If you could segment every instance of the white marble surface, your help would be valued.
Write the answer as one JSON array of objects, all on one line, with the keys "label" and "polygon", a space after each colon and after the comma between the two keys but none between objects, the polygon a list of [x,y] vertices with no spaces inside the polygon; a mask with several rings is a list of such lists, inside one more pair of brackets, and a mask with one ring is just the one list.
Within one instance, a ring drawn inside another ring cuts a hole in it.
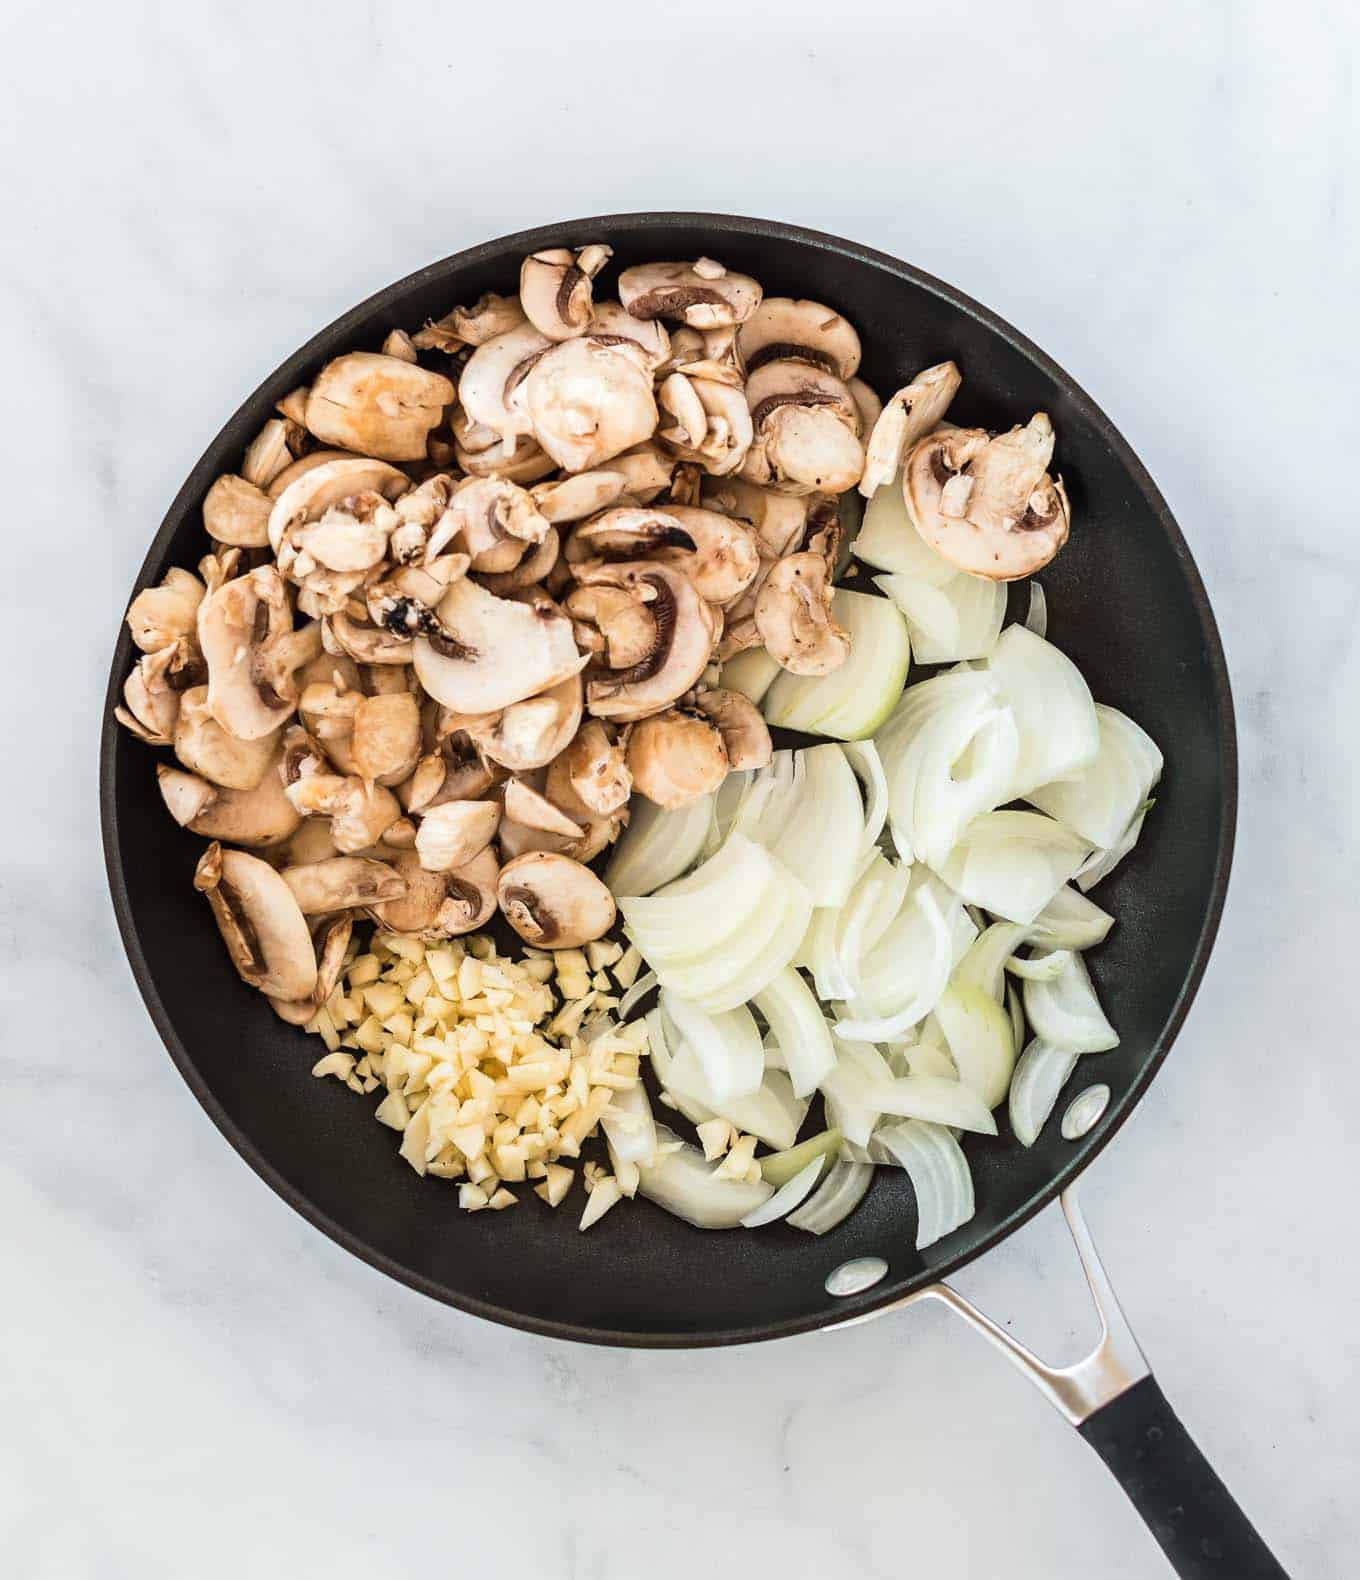
[{"label": "white marble surface", "polygon": [[[323,1573],[340,1580],[442,1571],[624,1580],[722,1572],[871,1577],[932,1572],[1149,1580],[1166,1572],[1153,1545],[1088,1451],[1003,1363],[931,1309],[838,1335],[700,1355],[598,1352],[528,1339],[449,1312],[362,1267],[284,1208],[224,1145],[163,1054],[120,955],[98,854],[93,749],[107,653],[131,577],[180,478],[244,391],[315,328],[387,280],[474,240],[559,216],[653,206],[751,211],[804,222],[893,251],[958,284],[1024,328],[1095,393],[1151,467],[1184,525],[1223,621],[1240,709],[1244,790],[1236,876],[1218,952],[1174,1058],[1084,1193],[1101,1244],[1163,1385],[1294,1574],[1333,1580],[1355,1573],[1360,1432],[1355,1193],[1356,686],[1360,552],[1342,457],[1357,454],[1355,13],[1345,4],[822,6],[788,0],[776,25],[726,5],[460,8],[426,3],[58,6],[14,0],[0,22],[0,304],[8,539],[20,569],[7,615],[0,1070],[0,1568],[24,1580],[145,1580]],[[963,1280],[1040,1340],[1074,1342],[1086,1319],[1055,1225],[1042,1223]]]}]

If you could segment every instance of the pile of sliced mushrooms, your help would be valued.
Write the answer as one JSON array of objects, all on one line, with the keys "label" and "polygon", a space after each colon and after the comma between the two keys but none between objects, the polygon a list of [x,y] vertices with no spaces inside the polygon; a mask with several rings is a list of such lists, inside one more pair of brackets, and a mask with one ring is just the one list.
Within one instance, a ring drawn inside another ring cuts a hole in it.
[{"label": "pile of sliced mushrooms", "polygon": [[196,872],[239,972],[289,1021],[303,1025],[333,990],[357,919],[427,941],[471,933],[500,911],[529,946],[567,950],[603,936],[616,920],[613,896],[588,865],[620,834],[634,793],[670,809],[715,789],[730,770],[762,767],[772,752],[767,726],[747,697],[717,685],[719,663],[758,644],[794,674],[825,674],[846,660],[850,639],[830,613],[843,493],[891,479],[903,460],[917,524],[935,549],[973,572],[1010,580],[1052,556],[1067,533],[1067,501],[1046,473],[1053,438],[1045,418],[1004,436],[938,426],[959,382],[952,363],[928,370],[884,406],[858,376],[860,338],[845,317],[813,301],[765,297],[759,282],[709,259],[625,268],[615,301],[593,299],[608,246],[543,250],[523,260],[517,296],[487,295],[410,334],[394,328],[379,352],[348,352],[280,402],[233,473],[216,479],[202,505],[211,553],[135,597],[127,617],[140,657],[117,716],[142,741],[175,753],[156,772],[174,821],[211,842]]}]

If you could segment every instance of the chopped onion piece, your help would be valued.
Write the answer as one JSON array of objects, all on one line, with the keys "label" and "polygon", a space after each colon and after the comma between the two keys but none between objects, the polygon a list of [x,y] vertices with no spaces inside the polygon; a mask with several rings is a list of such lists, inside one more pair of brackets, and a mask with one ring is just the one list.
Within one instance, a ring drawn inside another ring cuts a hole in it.
[{"label": "chopped onion piece", "polygon": [[811,1161],[827,1157],[834,1158],[839,1153],[843,1139],[840,1130],[830,1129],[780,1152],[772,1153],[759,1160],[763,1177],[778,1188],[798,1173]]},{"label": "chopped onion piece", "polygon": [[922,1120],[988,1135],[997,1134],[996,1122],[981,1096],[962,1080],[926,1075],[907,1075],[872,1088],[867,1096],[882,1114]]},{"label": "chopped onion piece", "polygon": [[1071,956],[1071,951],[1056,950],[1050,953],[1024,958],[1012,955],[1006,962],[1006,969],[1016,976],[1028,981],[1051,981],[1061,973]]},{"label": "chopped onion piece", "polygon": [[1141,808],[1115,845],[1107,850],[1094,852],[1092,856],[1076,874],[1076,881],[1081,890],[1088,890],[1109,875],[1137,844],[1147,814],[1156,802],[1149,798]]},{"label": "chopped onion piece", "polygon": [[1019,811],[994,811],[980,816],[969,825],[939,872],[944,881],[967,901],[976,904],[995,915],[1024,925],[1032,922],[1086,858],[1090,848],[1079,837],[1043,814]]},{"label": "chopped onion piece", "polygon": [[957,574],[955,567],[935,551],[921,536],[907,510],[900,470],[896,479],[879,487],[865,505],[861,527],[853,547],[854,557],[877,569],[900,574],[935,585],[943,585]]},{"label": "chopped onion piece", "polygon": [[1030,943],[1046,947],[1085,950],[1102,942],[1113,925],[1114,917],[1070,886],[1064,886],[1043,909],[1028,930]]},{"label": "chopped onion piece", "polygon": [[1085,963],[1080,954],[1071,953],[1061,973],[1051,980],[1025,982],[1023,988],[1025,1011],[1036,1036],[1060,1049],[1077,1053],[1106,1051],[1118,1046],[1119,1038],[1101,1008]]},{"label": "chopped onion piece", "polygon": [[1081,770],[1060,782],[1047,784],[1029,792],[1027,799],[1102,851],[1116,846],[1139,813],[1161,775],[1164,757],[1154,742],[1137,724],[1115,708],[1095,706],[1099,735],[1099,749],[1096,757]]},{"label": "chopped onion piece", "polygon": [[797,971],[787,965],[751,996],[756,1008],[764,1017],[790,1076],[795,1094],[801,1097],[812,1093],[835,1063],[835,1051],[821,1007]]},{"label": "chopped onion piece", "polygon": [[796,1096],[786,1073],[767,1067],[756,1091],[720,1100],[715,1096],[694,1051],[683,1041],[663,1010],[658,1011],[662,1035],[651,1039],[651,1059],[660,1083],[677,1105],[679,1111],[697,1125],[716,1117],[780,1150],[793,1146],[807,1113],[809,1102]]},{"label": "chopped onion piece", "polygon": [[1025,1023],[1023,1009],[1020,995],[1013,984],[1007,984],[1006,989],[1006,1004],[1012,1028],[1013,1044],[1017,1049],[1024,1046],[1025,1038]]},{"label": "chopped onion piece", "polygon": [[873,1180],[873,1166],[841,1158],[834,1164],[805,1204],[787,1217],[786,1222],[791,1226],[819,1236],[838,1226],[859,1205]]},{"label": "chopped onion piece", "polygon": [[901,610],[907,622],[913,656],[921,664],[940,664],[988,657],[995,647],[1006,612],[1007,584],[960,572],[939,585],[898,573],[873,577],[874,582]]},{"label": "chopped onion piece", "polygon": [[1019,624],[1004,630],[988,662],[988,673],[1000,684],[1004,699],[1014,714],[1019,734],[1019,752],[1008,793],[1001,799],[1008,800],[1027,795],[1033,789],[1076,774],[1095,759],[1099,746],[1099,729],[1089,689],[1078,668],[1057,648]]},{"label": "chopped onion piece", "polygon": [[827,1162],[823,1154],[809,1162],[792,1178],[778,1188],[773,1196],[744,1216],[741,1220],[742,1227],[757,1228],[777,1220],[798,1208],[812,1191]]},{"label": "chopped onion piece", "polygon": [[[1009,1015],[996,998],[982,988],[955,980],[946,990],[935,1009],[935,1019],[946,1041],[960,1082],[978,1095],[989,1111],[1003,1103],[1014,1067],[1016,1052]],[[913,1117],[933,1118],[938,1116],[917,1114]]]},{"label": "chopped onion piece", "polygon": [[979,935],[954,973],[954,982],[976,986],[999,1001],[1003,994],[1005,966],[1010,958],[1026,939],[1029,930],[1023,923],[999,922],[986,927]]},{"label": "chopped onion piece", "polygon": [[647,895],[683,874],[699,859],[711,821],[713,797],[710,793],[674,811],[666,811],[641,795],[631,798],[629,821],[614,848],[603,879],[615,896]]},{"label": "chopped onion piece", "polygon": [[893,1073],[880,1051],[868,1044],[837,1042],[837,1065],[821,1083],[828,1123],[842,1132],[847,1144],[867,1145],[881,1112],[875,1103],[883,1087],[892,1083]]},{"label": "chopped onion piece", "polygon": [[1027,1046],[1018,1061],[1009,1094],[1009,1115],[1012,1128],[1018,1140],[1026,1147],[1033,1145],[1056,1104],[1059,1093],[1082,1055],[1067,1049],[1058,1049],[1037,1036]]},{"label": "chopped onion piece", "polygon": [[947,986],[953,959],[952,933],[931,886],[924,883],[913,890],[907,908],[914,907],[924,921],[924,946],[920,954],[901,963],[912,967],[910,975],[904,970],[903,975],[908,981],[907,994],[891,1013],[865,1018],[857,1015],[839,1020],[834,1029],[837,1036],[851,1042],[895,1041],[932,1010]]},{"label": "chopped onion piece", "polygon": [[843,742],[840,749],[865,789],[864,829],[861,846],[861,860],[867,862],[876,847],[887,821],[889,796],[886,777],[878,750],[872,741]]},{"label": "chopped onion piece", "polygon": [[600,1122],[615,1161],[642,1165],[655,1157],[657,1142],[656,1128],[650,1102],[643,1084],[639,1081],[627,1089],[615,1090]]},{"label": "chopped onion piece", "polygon": [[[701,1229],[723,1229],[739,1227],[743,1218],[774,1195],[774,1188],[764,1181],[736,1180],[714,1176],[716,1166],[707,1162],[696,1148],[684,1143],[665,1126],[657,1126],[659,1153],[651,1163],[640,1166],[639,1193],[665,1210]],[[666,1149],[675,1142],[674,1150]]]},{"label": "chopped onion piece", "polygon": [[754,770],[729,771],[713,797],[711,822],[702,852],[705,859],[711,857],[724,843],[731,829],[747,788],[755,776]]},{"label": "chopped onion piece", "polygon": [[907,1073],[916,1076],[930,1076],[954,1082],[959,1081],[959,1072],[948,1051],[933,1040],[924,1040],[906,1049]]},{"label": "chopped onion piece", "polygon": [[841,746],[829,744],[795,752],[786,750],[775,753],[770,764],[755,775],[737,811],[734,826],[769,851],[771,855],[800,876],[816,907],[843,906],[859,871],[862,844],[847,837],[847,830],[864,827],[863,804],[854,771]]},{"label": "chopped onion piece", "polygon": [[917,1121],[910,1121],[880,1130],[874,1138],[890,1151],[911,1179],[917,1203],[918,1221],[915,1249],[922,1250],[971,1219],[975,1209],[971,1174],[959,1143],[945,1126]]}]

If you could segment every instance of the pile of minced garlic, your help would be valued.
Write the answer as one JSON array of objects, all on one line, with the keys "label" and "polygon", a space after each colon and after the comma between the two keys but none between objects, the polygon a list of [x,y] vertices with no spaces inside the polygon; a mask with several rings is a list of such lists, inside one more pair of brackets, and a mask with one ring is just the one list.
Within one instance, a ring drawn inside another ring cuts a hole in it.
[{"label": "pile of minced garlic", "polygon": [[[576,1160],[607,1114],[611,1125],[638,1122],[611,1105],[615,1094],[637,1087],[648,1035],[642,1022],[618,1026],[610,1017],[641,968],[636,950],[603,941],[551,954],[529,948],[519,960],[500,956],[490,938],[479,934],[435,945],[380,932],[346,964],[336,988],[305,1028],[323,1038],[329,1051],[311,1070],[316,1077],[334,1076],[359,1094],[386,1090],[374,1117],[401,1134],[400,1154],[418,1174],[459,1181],[459,1205],[468,1211],[509,1208],[519,1199],[508,1186],[534,1180],[533,1191],[552,1208],[564,1201],[576,1174],[562,1159]],[[588,1197],[579,1228],[587,1229],[639,1185],[637,1164],[612,1157],[613,1173],[594,1163],[581,1169]]]}]

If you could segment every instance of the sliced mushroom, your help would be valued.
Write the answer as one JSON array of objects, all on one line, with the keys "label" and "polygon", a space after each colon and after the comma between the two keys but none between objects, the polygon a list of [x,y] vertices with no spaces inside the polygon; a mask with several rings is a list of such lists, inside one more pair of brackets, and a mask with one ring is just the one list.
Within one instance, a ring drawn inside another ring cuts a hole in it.
[{"label": "sliced mushroom", "polygon": [[563,855],[549,852],[532,852],[516,858],[501,869],[496,891],[501,909],[516,932],[531,945],[555,949],[575,948],[603,936],[613,924],[617,912],[611,892],[590,869]]},{"label": "sliced mushroom", "polygon": [[198,611],[198,640],[208,671],[208,706],[220,726],[240,740],[255,740],[276,730],[296,708],[297,694],[294,672],[321,651],[321,629],[317,622],[294,631],[284,582],[272,566],[265,566],[230,581],[203,600]]},{"label": "sliced mushroom", "polygon": [[680,568],[689,579],[701,598],[723,607],[740,595],[754,581],[760,566],[760,557],[754,533],[741,521],[708,509],[671,505],[666,510],[693,544],[692,551],[675,548],[664,551],[657,557]]},{"label": "sliced mushroom", "polygon": [[504,808],[506,817],[522,825],[572,839],[580,839],[585,834],[582,826],[569,817],[545,796],[522,779],[512,777],[504,787]]},{"label": "sliced mushroom", "polygon": [[203,583],[189,571],[174,567],[167,571],[158,587],[145,589],[134,598],[125,617],[133,642],[142,652],[156,653],[174,645],[178,640],[194,636],[198,609],[206,593]]},{"label": "sliced mushroom", "polygon": [[308,472],[336,460],[351,460],[363,458],[353,456],[347,451],[325,448],[317,448],[300,455],[271,481],[266,490],[270,500],[277,500],[287,488]]},{"label": "sliced mushroom", "polygon": [[878,488],[892,481],[902,467],[904,458],[924,436],[932,432],[942,420],[961,384],[961,373],[951,360],[924,370],[890,398],[870,433],[859,491],[866,498],[871,498]]},{"label": "sliced mushroom", "polygon": [[214,717],[209,706],[207,686],[195,686],[183,692],[173,740],[175,755],[187,770],[222,788],[245,791],[255,789],[277,756],[282,728],[253,739],[244,740],[230,734]]},{"label": "sliced mushroom", "polygon": [[175,821],[195,834],[253,848],[263,848],[279,844],[293,836],[301,821],[301,816],[284,794],[280,757],[252,790],[221,789],[200,776],[161,764],[156,769],[161,796]]},{"label": "sliced mushroom", "polygon": [[818,302],[784,297],[766,297],[738,330],[737,341],[740,356],[749,375],[771,361],[793,359],[817,366],[847,382],[857,373],[861,356],[860,338],[851,324],[834,310]]},{"label": "sliced mushroom", "polygon": [[773,484],[793,492],[839,493],[858,484],[865,456],[859,438],[859,414],[845,382],[834,374],[799,360],[781,359],[765,363],[748,378],[746,389],[755,438],[742,469],[743,476],[757,484]]},{"label": "sliced mushroom", "polygon": [[363,850],[377,843],[388,827],[399,819],[403,810],[391,791],[382,786],[368,783],[356,776],[343,776],[322,772],[305,774],[286,786],[285,794],[296,810],[304,815],[329,816],[331,836],[340,852],[351,853]]},{"label": "sliced mushroom", "polygon": [[442,421],[444,410],[454,399],[454,386],[447,378],[397,358],[380,354],[355,352],[337,358],[321,370],[307,395],[305,427],[322,442],[388,461],[418,460],[425,457],[428,434]]},{"label": "sliced mushroom", "polygon": [[422,866],[426,871],[446,872],[464,866],[489,844],[496,832],[500,819],[500,808],[495,801],[470,801],[450,801],[426,810],[416,829],[414,844]]},{"label": "sliced mushroom", "polygon": [[273,503],[264,488],[237,475],[227,474],[217,478],[207,492],[202,509],[205,530],[215,541],[242,547],[265,547],[269,545],[268,525]]},{"label": "sliced mushroom", "polygon": [[167,746],[172,745],[183,693],[206,677],[206,669],[195,639],[185,637],[157,652],[144,654],[130,672],[123,690],[124,705],[115,708],[115,716],[136,737],[148,745]]},{"label": "sliced mushroom", "polygon": [[[343,608],[323,619],[323,634],[326,645],[357,663],[372,666],[401,666],[413,663],[412,637],[387,626],[356,618]],[[410,600],[403,604],[384,609],[384,614],[398,627],[405,623],[405,616],[410,610]]]},{"label": "sliced mushroom", "polygon": [[923,437],[911,453],[904,476],[904,489],[911,518],[927,543],[951,563],[972,574],[1003,581],[1029,576],[1049,562],[1067,539],[1071,514],[1062,482],[1047,475],[1055,438],[1047,414],[1037,413],[1027,425],[993,437],[979,429],[953,429]]},{"label": "sliced mushroom", "polygon": [[530,550],[513,570],[502,573],[483,573],[481,579],[483,587],[499,596],[505,596],[540,583],[552,572],[558,561],[560,550],[560,538],[557,529],[550,527],[541,541]]},{"label": "sliced mushroom", "polygon": [[668,487],[676,467],[676,459],[650,438],[612,458],[608,465],[610,470],[622,473],[625,480],[625,490],[629,502],[641,505],[649,504]]},{"label": "sliced mushroom", "polygon": [[204,853],[197,866],[194,879],[195,888],[206,895],[232,961],[242,980],[272,997],[294,1001],[311,995],[317,983],[317,963],[310,931],[294,896],[280,875],[265,862],[240,850],[225,850],[215,841]]},{"label": "sliced mushroom", "polygon": [[514,570],[531,546],[542,542],[550,525],[538,511],[530,494],[517,484],[503,479],[468,479],[457,486],[447,510],[430,539],[426,554],[435,555],[456,536],[471,559],[471,568],[479,572],[502,573]]},{"label": "sliced mushroom", "polygon": [[627,765],[637,791],[669,811],[681,807],[718,788],[729,771],[729,760],[722,735],[716,725],[699,714],[672,709],[640,721],[632,728],[627,747]]},{"label": "sliced mushroom", "polygon": [[539,484],[531,491],[535,507],[547,522],[558,524],[583,520],[616,503],[628,490],[626,477],[623,471],[610,469],[580,473],[557,481]]},{"label": "sliced mushroom", "polygon": [[441,635],[419,637],[414,641],[413,660],[418,678],[428,693],[445,706],[466,714],[492,713],[559,684],[585,666],[586,656],[578,653],[569,620],[548,599],[532,604],[499,598],[465,577],[451,587],[438,607]]},{"label": "sliced mushroom", "polygon": [[430,321],[412,337],[412,346],[418,350],[437,350],[453,354],[466,347],[475,347],[524,323],[524,311],[518,299],[487,292],[471,308],[457,307],[438,321]]},{"label": "sliced mushroom", "polygon": [[320,817],[309,817],[301,820],[296,830],[288,839],[268,848],[266,858],[280,870],[290,866],[304,866],[336,857],[339,853],[331,837],[328,819]]},{"label": "sliced mushroom", "polygon": [[341,910],[365,907],[401,898],[406,892],[406,880],[382,861],[354,855],[339,855],[305,864],[285,867],[280,871],[304,915],[313,916]]},{"label": "sliced mushroom", "polygon": [[529,255],[523,260],[520,277],[520,301],[527,318],[544,335],[554,341],[566,340],[586,330],[592,319],[592,280],[612,255],[612,248],[593,244],[576,252],[566,248],[554,248]]},{"label": "sliced mushroom", "polygon": [[495,912],[499,866],[493,847],[487,846],[463,867],[445,873],[425,871],[415,850],[398,852],[391,865],[408,885],[404,897],[379,904],[370,909],[375,920],[390,931],[432,940],[465,934],[485,924]]},{"label": "sliced mushroom", "polygon": [[703,502],[705,506],[748,522],[755,531],[762,560],[773,562],[799,546],[806,529],[811,497],[785,494],[753,484],[740,477],[728,477],[704,485]]},{"label": "sliced mushroom", "polygon": [[320,461],[300,473],[275,495],[268,522],[268,540],[277,557],[286,542],[301,528],[321,520],[332,509],[342,509],[350,502],[375,495],[389,502],[409,490],[410,480],[405,473],[381,460],[350,456],[341,456]]},{"label": "sliced mushroom", "polygon": [[465,412],[455,413],[451,425],[454,435],[454,453],[458,465],[469,475],[483,477],[501,477],[525,486],[537,482],[555,471],[554,460],[545,453],[532,436],[523,433],[508,449],[497,430],[469,420]]},{"label": "sliced mushroom", "polygon": [[402,494],[392,503],[401,523],[393,530],[389,542],[390,555],[400,565],[412,564],[424,558],[429,537],[446,510],[455,485],[454,477],[439,471],[418,486]]},{"label": "sliced mushroom", "polygon": [[268,420],[245,451],[240,476],[247,483],[262,491],[293,461],[293,454],[289,444],[289,422],[280,417]]},{"label": "sliced mushroom", "polygon": [[406,332],[398,328],[393,328],[386,337],[381,348],[382,354],[413,365],[418,363],[418,354],[412,339]]},{"label": "sliced mushroom", "polygon": [[658,637],[657,622],[648,605],[639,601],[631,591],[617,587],[588,584],[574,588],[566,600],[566,609],[577,623],[578,641],[595,653],[602,654],[609,669],[622,670],[643,663],[653,651]]},{"label": "sliced mushroom", "polygon": [[649,375],[625,345],[613,345],[586,336],[559,343],[535,361],[525,381],[525,403],[538,444],[569,473],[595,469],[623,451],[651,437],[658,421]]},{"label": "sliced mushroom", "polygon": [[618,281],[621,303],[632,316],[641,319],[665,318],[678,320],[696,329],[708,329],[745,322],[758,309],[762,294],[760,284],[748,276],[727,271],[724,265],[703,257],[693,263],[660,263],[638,266],[623,271]]},{"label": "sliced mushroom", "polygon": [[347,914],[322,916],[311,921],[310,929],[317,966],[317,979],[312,994],[307,998],[297,1000],[269,999],[272,1009],[288,1024],[305,1027],[334,991],[344,968],[353,932],[353,918]]},{"label": "sliced mushroom", "polygon": [[468,735],[485,756],[513,772],[527,772],[544,766],[559,754],[575,736],[581,724],[583,708],[583,687],[579,673],[538,695],[512,704],[491,721],[468,726]]},{"label": "sliced mushroom", "polygon": [[534,428],[524,401],[523,383],[539,359],[555,344],[530,323],[524,323],[481,344],[462,369],[458,388],[459,402],[468,423],[478,425],[500,437],[507,461],[517,438],[531,434]]},{"label": "sliced mushroom", "polygon": [[[582,863],[589,862],[615,840],[628,821],[630,811],[625,803],[608,812],[596,812],[573,789],[567,754],[563,753],[549,765],[545,775],[543,793],[555,806],[585,830],[581,839],[568,839],[515,824],[513,828],[522,831],[518,850],[512,851],[507,841],[507,834],[512,825],[503,819],[501,834],[502,853],[508,857],[532,848],[554,850]],[[620,736],[621,741],[626,750],[626,736]]]},{"label": "sliced mushroom", "polygon": [[741,692],[719,688],[700,689],[695,700],[695,707],[720,731],[731,771],[740,771],[763,768],[771,761],[772,744],[768,726],[754,703]]},{"label": "sliced mushroom", "polygon": [[871,434],[882,412],[883,404],[878,395],[868,383],[862,379],[857,377],[847,380],[847,387],[854,403],[859,420],[859,430],[861,435]]},{"label": "sliced mushroom", "polygon": [[632,790],[632,777],[626,763],[626,741],[612,739],[606,726],[598,718],[586,721],[563,754],[564,771],[573,793],[592,812],[603,815],[612,813],[626,806]]},{"label": "sliced mushroom", "polygon": [[385,786],[393,786],[406,779],[414,769],[421,753],[421,722],[417,698],[407,690],[360,699],[354,713],[349,748],[354,774]]},{"label": "sliced mushroom", "polygon": [[804,551],[787,556],[773,567],[763,584],[755,607],[755,621],[762,642],[782,667],[796,674],[815,675],[827,674],[844,662],[850,651],[850,636],[831,616],[832,588],[827,560],[819,553]]},{"label": "sliced mushroom", "polygon": [[653,621],[654,632],[650,650],[641,660],[625,668],[609,670],[588,682],[587,709],[598,717],[620,720],[639,719],[665,706],[695,685],[708,661],[717,628],[711,607],[698,595],[686,575],[652,560],[594,567],[581,577],[584,585],[621,588],[643,605]]}]

